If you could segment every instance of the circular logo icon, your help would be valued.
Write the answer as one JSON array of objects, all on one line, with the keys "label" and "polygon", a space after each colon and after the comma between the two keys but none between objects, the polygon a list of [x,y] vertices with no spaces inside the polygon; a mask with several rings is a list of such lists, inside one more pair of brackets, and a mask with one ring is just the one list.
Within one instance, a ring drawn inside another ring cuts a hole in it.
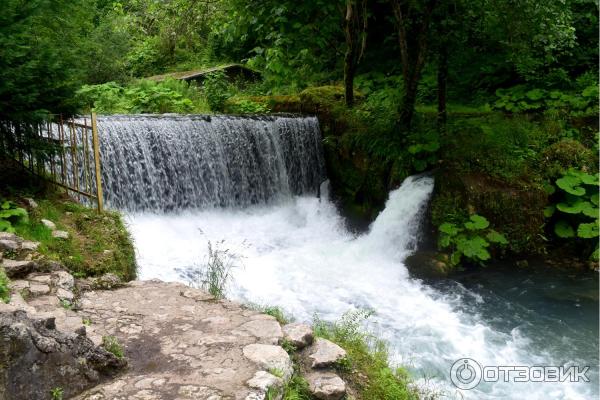
[{"label": "circular logo icon", "polygon": [[473,389],[475,387],[480,383],[482,376],[482,368],[478,362],[469,358],[462,358],[453,363],[450,373],[451,382],[458,388],[465,390]]}]

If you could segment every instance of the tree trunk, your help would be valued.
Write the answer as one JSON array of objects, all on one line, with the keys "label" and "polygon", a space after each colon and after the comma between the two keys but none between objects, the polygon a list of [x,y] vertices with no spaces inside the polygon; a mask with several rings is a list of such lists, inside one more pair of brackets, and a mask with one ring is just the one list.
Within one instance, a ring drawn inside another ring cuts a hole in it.
[{"label": "tree trunk", "polygon": [[354,24],[354,19],[353,0],[347,0],[346,3],[345,28],[346,50],[344,64],[345,99],[347,107],[353,107],[354,101],[353,84],[356,64],[355,63],[356,57],[355,53],[356,43],[355,44],[356,34]]},{"label": "tree trunk", "polygon": [[437,116],[438,130],[441,133],[445,132],[447,117],[446,99],[447,93],[448,58],[447,46],[442,46],[439,52],[439,56],[437,76],[438,112]]}]

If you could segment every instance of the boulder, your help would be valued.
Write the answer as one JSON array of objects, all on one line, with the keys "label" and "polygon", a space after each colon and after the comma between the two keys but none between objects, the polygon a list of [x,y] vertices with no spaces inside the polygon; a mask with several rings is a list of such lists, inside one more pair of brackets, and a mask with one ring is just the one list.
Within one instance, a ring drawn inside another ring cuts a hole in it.
[{"label": "boulder", "polygon": [[52,276],[55,286],[69,291],[73,290],[75,284],[74,279],[72,275],[65,271],[57,271],[52,273]]},{"label": "boulder", "polygon": [[311,361],[311,368],[327,368],[332,366],[347,355],[346,351],[336,344],[326,339],[318,338],[315,342],[310,350],[309,358]]},{"label": "boulder", "polygon": [[32,198],[25,198],[24,200],[26,201],[29,207],[29,208],[34,209],[38,208],[38,205],[36,201]]},{"label": "boulder", "polygon": [[33,251],[37,250],[40,244],[39,242],[30,241],[26,240],[27,241],[23,241],[20,246],[21,249],[27,251]]},{"label": "boulder", "polygon": [[429,251],[418,251],[406,258],[405,263],[412,277],[423,279],[442,279],[447,277],[451,271],[451,268],[445,260],[448,256]]},{"label": "boulder", "polygon": [[268,390],[272,388],[279,392],[280,392],[284,385],[284,383],[282,379],[272,374],[265,371],[257,371],[251,379],[246,382],[249,387],[256,390],[261,394],[266,394]]},{"label": "boulder", "polygon": [[19,250],[19,242],[8,239],[0,239],[0,251],[3,252],[13,252]]},{"label": "boulder", "polygon": [[45,219],[41,219],[41,221],[40,222],[46,227],[51,230],[55,230],[56,228],[56,227],[55,223],[49,220]]},{"label": "boulder", "polygon": [[52,237],[60,239],[68,239],[70,236],[68,232],[60,230],[56,230],[52,232]]},{"label": "boulder", "polygon": [[69,398],[98,383],[105,378],[113,375],[125,366],[126,362],[100,347],[95,346],[89,339],[82,335],[63,333],[55,330],[54,319],[30,319],[24,311],[14,311],[0,314],[0,359],[3,369],[0,379],[0,398],[11,400],[45,399],[53,388],[60,387],[64,390],[64,397]]},{"label": "boulder", "polygon": [[310,393],[316,398],[322,400],[339,400],[343,398],[346,393],[346,384],[339,376],[334,373],[328,372],[318,372],[309,374],[306,378],[309,385]]},{"label": "boulder", "polygon": [[14,279],[21,278],[27,275],[35,269],[36,269],[37,265],[34,261],[18,261],[7,259],[2,260],[2,266],[4,267],[6,274],[10,279]]},{"label": "boulder", "polygon": [[293,371],[292,361],[284,349],[279,346],[264,344],[251,344],[243,347],[243,355],[247,358],[255,363],[262,369],[272,372],[277,371],[285,381],[289,380],[292,375]]},{"label": "boulder", "polygon": [[283,329],[284,339],[290,343],[298,350],[302,349],[309,345],[313,343],[314,338],[312,329],[309,325],[301,323],[291,323],[286,325],[281,329]]},{"label": "boulder", "polygon": [[273,318],[269,318],[267,319],[259,319],[250,321],[242,325],[240,328],[247,331],[252,335],[258,338],[263,342],[270,344],[277,344],[283,336],[282,330],[280,324]]}]

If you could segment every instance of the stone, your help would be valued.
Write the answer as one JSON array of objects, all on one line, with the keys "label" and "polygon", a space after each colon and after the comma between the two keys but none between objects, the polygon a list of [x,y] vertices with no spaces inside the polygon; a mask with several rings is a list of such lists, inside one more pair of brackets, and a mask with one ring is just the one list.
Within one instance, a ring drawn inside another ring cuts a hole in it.
[{"label": "stone", "polygon": [[33,251],[37,250],[40,244],[39,242],[29,241],[25,240],[27,241],[23,241],[20,246],[22,250],[29,251]]},{"label": "stone", "polygon": [[262,393],[266,393],[270,388],[279,389],[283,388],[284,383],[282,379],[272,374],[265,371],[257,371],[251,379],[246,382],[246,383],[250,388],[255,389]]},{"label": "stone", "polygon": [[282,328],[285,340],[292,344],[298,351],[313,343],[314,337],[312,328],[309,325],[301,323],[291,323],[286,325]]},{"label": "stone", "polygon": [[10,279],[15,279],[23,277],[27,275],[35,269],[38,265],[33,261],[18,261],[7,259],[2,260],[2,266],[4,267],[6,274]]},{"label": "stone", "polygon": [[72,302],[74,298],[74,294],[70,291],[66,290],[62,288],[58,288],[56,292],[56,296],[61,300],[66,300],[70,302]]},{"label": "stone", "polygon": [[15,241],[7,239],[0,239],[0,251],[5,252],[3,251],[10,252],[11,252],[19,250],[19,243]]},{"label": "stone", "polygon": [[70,236],[68,232],[60,230],[56,230],[52,232],[52,237],[60,239],[68,239]]},{"label": "stone", "polygon": [[41,219],[41,221],[40,222],[49,229],[51,230],[55,230],[56,228],[56,227],[55,223],[49,220],[45,219]]},{"label": "stone", "polygon": [[283,336],[282,330],[280,324],[273,318],[271,319],[261,319],[250,321],[241,326],[240,328],[247,331],[252,335],[270,344],[277,344]]},{"label": "stone", "polygon": [[20,242],[20,239],[16,234],[8,232],[0,232],[0,240],[7,240]]},{"label": "stone", "polygon": [[102,348],[96,346],[84,336],[68,333],[64,333],[54,329],[54,321],[46,319],[31,319],[23,310],[0,314],[0,336],[3,344],[0,348],[0,358],[3,364],[3,374],[0,380],[0,398],[3,393],[13,394],[12,399],[46,399],[51,390],[57,387],[63,388],[65,398],[69,398],[96,384],[101,380],[112,376],[126,365],[125,361],[118,358]]},{"label": "stone", "polygon": [[290,378],[293,372],[293,368],[291,360],[289,356],[285,350],[279,346],[264,344],[251,344],[243,348],[243,355],[250,360],[256,363],[260,367],[268,371],[276,371],[281,374],[282,378],[286,381]]},{"label": "stone", "polygon": [[55,286],[62,288],[69,291],[73,290],[75,284],[73,276],[67,272],[62,270],[58,271],[52,273],[52,277],[54,281]]},{"label": "stone", "polygon": [[30,284],[29,281],[25,280],[14,280],[10,282],[10,286],[11,290],[18,292],[25,289],[28,289]]},{"label": "stone", "polygon": [[336,373],[326,372],[310,373],[306,378],[309,385],[309,390],[314,397],[321,400],[339,400],[343,398],[346,393],[346,384]]},{"label": "stone", "polygon": [[45,284],[50,285],[52,281],[52,278],[50,274],[46,274],[34,273],[33,274],[29,274],[25,279],[33,282]]},{"label": "stone", "polygon": [[34,209],[38,208],[38,205],[36,201],[32,198],[25,198],[24,200],[26,201],[29,207],[29,208]]},{"label": "stone", "polygon": [[50,288],[48,285],[36,283],[31,283],[28,290],[30,295],[34,297],[42,296],[50,293]]},{"label": "stone", "polygon": [[312,368],[327,368],[332,366],[346,356],[346,351],[336,344],[326,339],[318,338],[313,345],[309,356]]}]

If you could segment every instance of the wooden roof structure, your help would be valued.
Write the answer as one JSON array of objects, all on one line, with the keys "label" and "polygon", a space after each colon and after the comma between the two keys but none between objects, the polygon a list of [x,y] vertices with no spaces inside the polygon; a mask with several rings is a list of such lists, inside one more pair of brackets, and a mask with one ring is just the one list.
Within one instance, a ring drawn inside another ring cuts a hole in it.
[{"label": "wooden roof structure", "polygon": [[256,80],[261,77],[261,73],[257,71],[240,64],[232,63],[203,69],[177,72],[168,73],[149,77],[147,79],[159,82],[169,78],[187,81],[202,81],[209,73],[220,71],[224,72],[227,77],[231,79],[237,78],[241,78],[245,80]]}]

